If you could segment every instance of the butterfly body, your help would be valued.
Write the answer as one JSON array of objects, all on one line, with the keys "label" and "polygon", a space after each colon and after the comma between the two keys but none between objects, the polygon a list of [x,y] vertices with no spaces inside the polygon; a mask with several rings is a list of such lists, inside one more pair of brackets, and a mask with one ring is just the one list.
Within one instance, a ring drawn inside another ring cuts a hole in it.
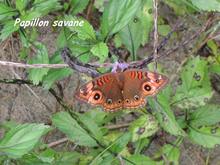
[{"label": "butterfly body", "polygon": [[153,96],[167,83],[168,79],[166,76],[156,73],[142,70],[138,69],[131,69],[123,72],[115,73],[108,73],[94,79],[84,85],[77,91],[75,95],[77,99],[81,100],[90,104],[103,107],[105,111],[108,111],[112,112],[116,111],[120,109],[131,109],[140,107],[146,104],[145,98],[148,96]]}]

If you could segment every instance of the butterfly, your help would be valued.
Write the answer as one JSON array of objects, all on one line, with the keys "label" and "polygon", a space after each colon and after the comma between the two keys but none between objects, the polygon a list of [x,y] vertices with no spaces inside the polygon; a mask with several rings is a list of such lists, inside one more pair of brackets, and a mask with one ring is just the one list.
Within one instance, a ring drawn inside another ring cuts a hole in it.
[{"label": "butterfly", "polygon": [[113,112],[117,111],[121,109],[133,109],[141,107],[145,105],[147,96],[153,96],[157,94],[161,88],[167,84],[168,80],[166,76],[154,72],[146,71],[139,69],[129,69],[122,72],[110,73],[104,74],[90,81],[82,86],[77,90],[75,94],[76,98],[83,101],[96,106],[101,106],[105,111],[109,112]]}]

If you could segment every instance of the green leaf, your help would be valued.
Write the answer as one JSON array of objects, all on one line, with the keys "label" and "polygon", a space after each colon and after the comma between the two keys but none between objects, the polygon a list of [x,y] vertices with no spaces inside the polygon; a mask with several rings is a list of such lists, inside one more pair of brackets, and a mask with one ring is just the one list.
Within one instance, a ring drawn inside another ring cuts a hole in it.
[{"label": "green leaf", "polygon": [[[150,158],[144,155],[134,154],[136,155],[132,155],[128,157],[128,161],[129,160],[133,163],[139,165],[159,165],[159,163],[155,161],[154,161]],[[126,162],[126,165],[133,165],[129,162]]]},{"label": "green leaf", "polygon": [[[69,68],[62,68],[60,69],[50,69],[47,74],[47,75],[44,76],[42,81],[44,88],[48,89],[52,87],[51,86],[55,83],[54,82],[62,79],[72,74],[73,72],[73,70]],[[50,59],[50,64],[54,64],[63,63],[63,60],[61,58],[60,53],[58,50]]]},{"label": "green leaf", "polygon": [[151,30],[153,22],[152,15],[153,14],[149,14],[149,9],[152,8],[152,1],[146,0],[145,0],[141,9],[142,10],[138,10],[135,14],[135,17],[131,20],[130,20],[129,24],[124,27],[119,33],[121,39],[123,43],[131,53],[134,61],[136,58],[136,53],[141,43],[144,44],[148,39],[149,34]]},{"label": "green leaf", "polygon": [[167,164],[179,165],[180,152],[179,148],[176,147],[172,145],[168,144],[164,145],[161,149],[162,155],[164,155],[163,158],[165,155],[167,162],[168,160]]},{"label": "green leaf", "polygon": [[189,117],[190,117],[190,124],[197,127],[204,125],[208,126],[211,125],[215,124],[219,122],[220,122],[220,106],[218,105],[207,105],[202,107],[201,107],[197,109],[192,113],[191,113]]},{"label": "green leaf", "polygon": [[71,0],[71,5],[73,6],[72,9],[72,15],[76,15],[76,14],[81,12],[85,9],[88,4],[89,0]]},{"label": "green leaf", "polygon": [[176,120],[174,115],[170,107],[169,101],[170,99],[171,90],[170,86],[168,87],[162,91],[157,96],[157,101],[154,99],[149,99],[149,103],[152,108],[152,109],[156,110],[156,117],[158,120],[160,124],[160,125],[163,129],[171,134],[176,135],[180,135],[184,136],[185,134],[183,130],[181,128]]},{"label": "green leaf", "polygon": [[101,27],[102,37],[104,38],[108,37],[113,34],[119,31],[128,24],[128,22],[132,19],[139,8],[140,8],[141,4],[141,0],[125,0],[127,1],[122,0],[114,1],[116,0],[111,0],[108,5],[105,9],[102,18],[101,23]]},{"label": "green leaf", "polygon": [[[45,46],[43,44],[39,43],[35,43],[37,48],[37,51],[35,57],[29,60],[28,63],[31,64],[47,64],[49,63],[49,59],[47,50]],[[33,84],[38,85],[42,80],[44,76],[48,73],[49,69],[50,68],[41,68],[39,69],[29,69],[28,74],[29,72],[29,79],[33,81]]]},{"label": "green leaf", "polygon": [[133,58],[133,60],[136,60],[136,54],[137,50],[139,47],[141,43],[143,35],[144,30],[142,24],[143,18],[142,21],[140,17],[135,17],[134,19],[130,21],[128,25],[127,25],[121,30],[119,34],[123,44],[124,44],[131,54]]},{"label": "green leaf", "polygon": [[195,128],[191,126],[190,125],[188,135],[191,140],[196,143],[204,147],[210,148],[214,148],[216,146],[220,144],[220,128],[216,127],[210,127],[210,126],[199,128]]},{"label": "green leaf", "polygon": [[216,0],[206,1],[208,0],[191,0],[191,1],[193,4],[195,6],[201,10],[208,11],[216,11],[220,12],[220,2]]},{"label": "green leaf", "polygon": [[0,152],[2,152],[12,158],[18,158],[22,156],[27,153],[34,148],[34,147],[39,141],[42,135],[46,134],[50,129],[49,130],[50,127],[43,124],[20,124],[8,131],[2,140],[0,142]]},{"label": "green leaf", "polygon": [[91,24],[86,20],[81,18],[75,17],[68,15],[66,15],[65,18],[66,21],[74,21],[83,22],[82,26],[69,26],[68,28],[73,32],[77,32],[77,35],[79,39],[84,40],[88,40],[95,41],[96,39],[95,31],[94,30]]},{"label": "green leaf", "polygon": [[155,120],[153,116],[149,115],[142,115],[141,117],[134,121],[132,123],[129,128],[129,129],[132,134],[132,141],[134,142],[143,138],[145,138],[153,135],[158,129],[158,124],[156,120]]},{"label": "green leaf", "polygon": [[103,63],[106,59],[108,56],[108,48],[106,44],[102,42],[99,43],[95,45],[91,48],[91,53],[92,51],[93,55],[98,57],[100,62]]},{"label": "green leaf", "polygon": [[114,132],[107,134],[104,138],[106,144],[110,146],[108,147],[112,152],[119,153],[124,149],[125,149],[126,146],[131,139],[131,134],[130,132],[122,133],[117,132]]},{"label": "green leaf", "polygon": [[81,155],[79,153],[75,152],[59,152],[61,153],[57,154],[55,161],[52,163],[55,165],[73,165],[78,163]]},{"label": "green leaf", "polygon": [[1,2],[0,3],[0,21],[7,20],[5,19],[10,19],[11,17],[16,15],[17,14],[18,14],[15,9],[12,8]]},{"label": "green leaf", "polygon": [[93,146],[97,146],[97,144],[95,140],[78,124],[76,120],[75,120],[66,112],[60,112],[53,115],[52,120],[53,124],[61,131],[67,135],[67,137],[75,143],[79,145],[93,147]]},{"label": "green leaf", "polygon": [[18,25],[14,26],[14,20],[10,21],[8,21],[4,23],[4,26],[0,33],[1,33],[0,37],[0,41],[2,41],[6,39],[8,37],[10,36],[8,35],[12,35],[11,34],[19,29],[19,26]]},{"label": "green leaf", "polygon": [[212,64],[209,69],[210,72],[215,73],[220,75],[220,64]]},{"label": "green leaf", "polygon": [[183,69],[181,73],[180,85],[177,87],[175,95],[172,99],[172,105],[175,105],[183,109],[190,108],[194,108],[202,106],[204,106],[211,97],[212,97],[213,93],[208,73],[208,70],[207,61],[203,60],[198,56],[197,57],[189,60]]},{"label": "green leaf", "polygon": [[24,13],[24,11],[22,10],[24,10],[26,6],[29,1],[27,0],[17,0],[15,4],[16,4],[16,9],[18,9],[20,13]]},{"label": "green leaf", "polygon": [[159,34],[163,36],[167,36],[171,30],[171,29],[169,25],[163,25],[165,24],[161,25],[158,25],[158,30]]},{"label": "green leaf", "polygon": [[87,113],[81,115],[80,113],[78,116],[81,122],[84,123],[84,124],[90,131],[97,140],[101,141],[103,137],[101,130],[95,122],[95,121],[91,119]]},{"label": "green leaf", "polygon": [[55,159],[56,152],[53,150],[49,148],[47,148],[47,149],[36,155],[38,159],[39,159],[43,162],[48,163],[52,163]]},{"label": "green leaf", "polygon": [[126,146],[131,139],[131,133],[129,132],[125,132],[127,133],[124,133],[121,135],[116,139],[115,140],[114,142],[113,140],[113,146],[111,146],[110,150],[115,153],[118,153],[122,151]]},{"label": "green leaf", "polygon": [[48,1],[42,0],[35,0],[33,4],[33,7],[29,10],[32,11],[36,12],[40,14],[40,16],[44,16],[48,14],[50,12],[58,10],[62,8],[62,7],[59,2],[58,0],[46,0]]}]

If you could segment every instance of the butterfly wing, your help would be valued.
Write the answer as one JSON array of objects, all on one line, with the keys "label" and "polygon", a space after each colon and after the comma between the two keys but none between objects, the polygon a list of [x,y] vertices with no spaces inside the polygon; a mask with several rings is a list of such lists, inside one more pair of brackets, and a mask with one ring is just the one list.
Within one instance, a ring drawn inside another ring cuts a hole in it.
[{"label": "butterfly wing", "polygon": [[115,111],[122,108],[123,104],[122,89],[122,85],[118,78],[119,73],[108,73],[96,78],[84,85],[76,92],[75,96],[79,99],[92,105],[102,106],[103,107],[105,111]]},{"label": "butterfly wing", "polygon": [[145,99],[146,96],[153,96],[166,84],[168,80],[165,76],[160,74],[147,71],[140,70],[136,69],[132,69],[124,72],[124,81],[123,92],[124,104],[124,108],[137,108],[142,106],[146,104]]}]

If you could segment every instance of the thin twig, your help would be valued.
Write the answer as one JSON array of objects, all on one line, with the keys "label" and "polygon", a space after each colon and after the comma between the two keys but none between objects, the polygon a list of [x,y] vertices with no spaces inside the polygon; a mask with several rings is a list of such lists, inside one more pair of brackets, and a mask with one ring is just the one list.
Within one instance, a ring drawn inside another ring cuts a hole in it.
[{"label": "thin twig", "polygon": [[54,147],[60,144],[64,143],[68,141],[68,138],[63,138],[61,139],[60,139],[56,141],[49,143],[48,146],[49,148]]},{"label": "thin twig", "polygon": [[61,68],[68,67],[68,65],[66,64],[26,64],[13,62],[5,61],[0,61],[0,65],[9,67],[13,67],[26,68]]},{"label": "thin twig", "polygon": [[158,4],[157,0],[153,0],[154,16],[154,40],[153,49],[154,63],[155,63],[154,68],[155,73],[157,69],[157,64],[158,52],[158,48],[157,50],[158,44],[158,29],[157,25],[158,15]]}]

